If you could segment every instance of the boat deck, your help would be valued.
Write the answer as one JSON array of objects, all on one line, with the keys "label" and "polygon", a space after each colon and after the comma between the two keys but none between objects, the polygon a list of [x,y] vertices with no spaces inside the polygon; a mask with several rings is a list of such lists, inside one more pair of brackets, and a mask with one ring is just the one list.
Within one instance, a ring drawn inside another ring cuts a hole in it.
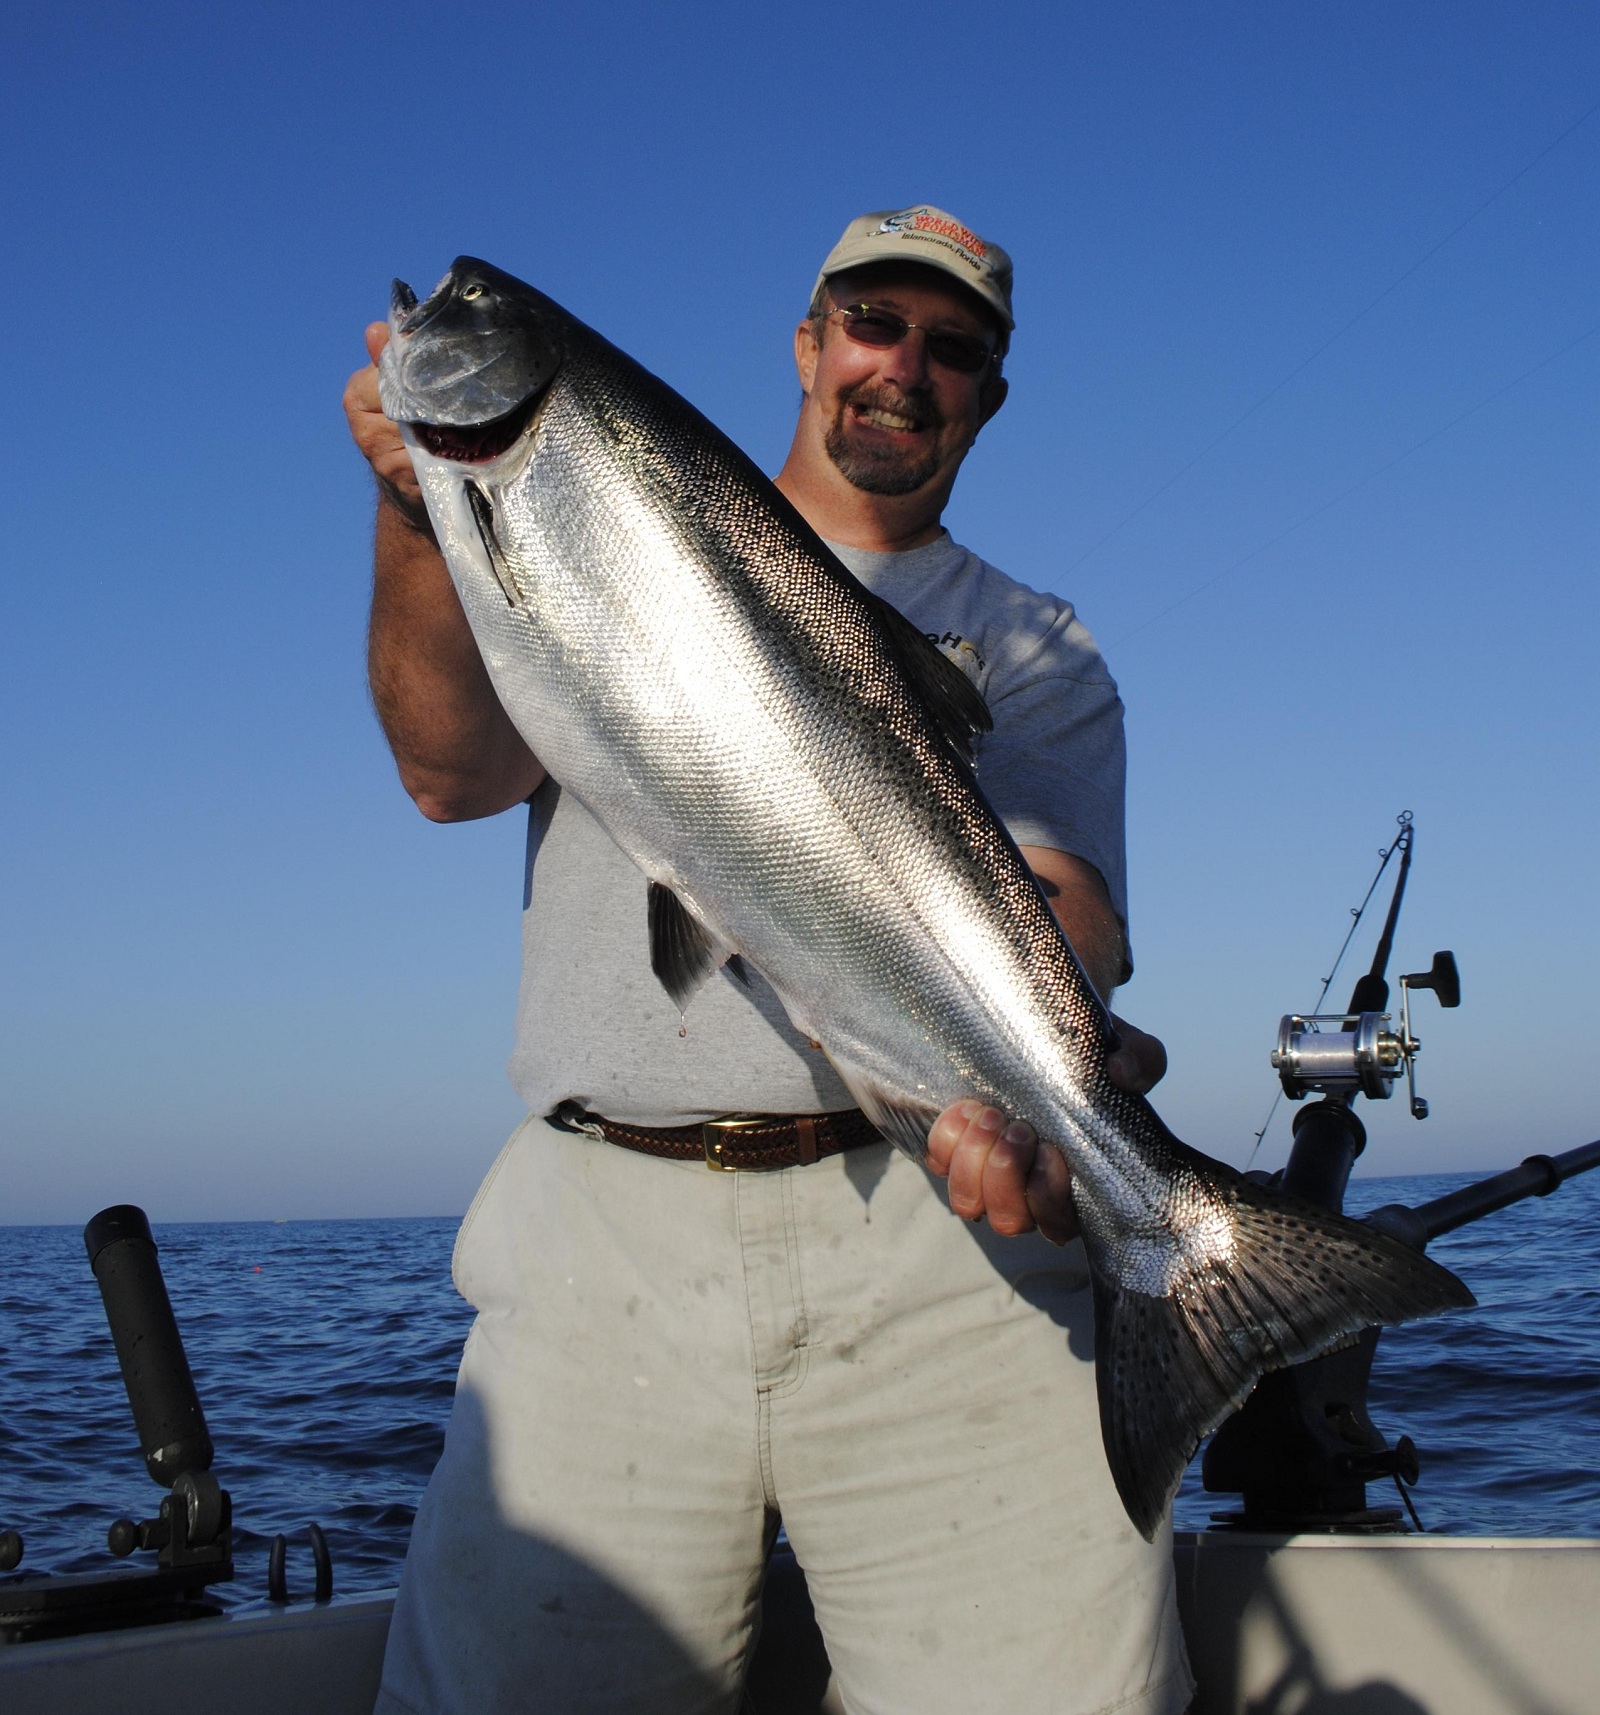
[{"label": "boat deck", "polygon": [[[1591,1715],[1600,1702],[1600,1541],[1586,1539],[1276,1537],[1208,1533],[1179,1535],[1175,1545],[1180,1607],[1200,1690],[1194,1715]],[[226,1618],[0,1648],[0,1707],[9,1715],[72,1715],[113,1708],[121,1715],[279,1715],[367,1715],[376,1693],[393,1597],[382,1593],[278,1611],[240,1610]],[[834,1715],[844,1708],[832,1686],[818,1699],[824,1665],[806,1615],[787,1603],[768,1616],[764,1670],[749,1715]]]}]

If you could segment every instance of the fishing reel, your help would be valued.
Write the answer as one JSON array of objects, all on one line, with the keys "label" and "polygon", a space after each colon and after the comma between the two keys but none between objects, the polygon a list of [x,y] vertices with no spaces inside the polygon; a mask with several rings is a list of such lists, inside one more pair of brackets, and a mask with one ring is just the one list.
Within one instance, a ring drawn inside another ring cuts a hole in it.
[{"label": "fishing reel", "polygon": [[[1278,1072],[1284,1094],[1296,1102],[1312,1092],[1345,1101],[1362,1094],[1371,1099],[1388,1099],[1402,1071],[1407,1079],[1410,1113],[1418,1120],[1428,1117],[1428,1103],[1416,1094],[1415,1061],[1421,1046],[1412,1029],[1410,1003],[1412,990],[1433,990],[1443,1008],[1457,1008],[1461,999],[1460,978],[1453,952],[1437,951],[1428,972],[1401,975],[1401,1015],[1398,1029],[1393,1028],[1390,1014],[1381,1010],[1388,993],[1380,975],[1371,987],[1379,992],[1364,994],[1370,979],[1363,978],[1351,1000],[1354,1010],[1340,1014],[1286,1015],[1281,1021],[1271,1063]],[[1369,1011],[1360,1004],[1370,998],[1378,1003]]]}]

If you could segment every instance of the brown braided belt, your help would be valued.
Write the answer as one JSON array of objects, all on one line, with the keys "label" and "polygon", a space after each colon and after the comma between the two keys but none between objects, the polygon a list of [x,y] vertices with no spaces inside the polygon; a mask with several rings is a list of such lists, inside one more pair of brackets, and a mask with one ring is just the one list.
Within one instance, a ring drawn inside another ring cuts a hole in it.
[{"label": "brown braided belt", "polygon": [[679,1160],[703,1160],[711,1170],[767,1171],[815,1162],[820,1159],[883,1140],[859,1109],[827,1113],[791,1115],[732,1115],[686,1126],[654,1128],[613,1121],[585,1110],[576,1102],[566,1101],[546,1117],[560,1129],[581,1132],[647,1155]]}]

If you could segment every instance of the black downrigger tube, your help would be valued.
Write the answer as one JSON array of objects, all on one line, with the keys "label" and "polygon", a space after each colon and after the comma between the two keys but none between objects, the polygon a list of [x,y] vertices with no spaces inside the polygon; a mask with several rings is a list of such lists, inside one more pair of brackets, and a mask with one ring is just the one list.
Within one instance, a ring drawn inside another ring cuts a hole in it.
[{"label": "black downrigger tube", "polygon": [[1571,1177],[1600,1165],[1600,1139],[1556,1156],[1537,1154],[1526,1158],[1519,1166],[1415,1207],[1395,1204],[1382,1206],[1365,1217],[1367,1223],[1421,1251],[1433,1239],[1525,1199],[1550,1194]]},{"label": "black downrigger tube", "polygon": [[91,1219],[84,1231],[85,1246],[100,1290],[149,1477],[167,1489],[183,1474],[209,1471],[215,1454],[162,1275],[149,1222],[143,1210],[131,1204],[105,1209]]}]

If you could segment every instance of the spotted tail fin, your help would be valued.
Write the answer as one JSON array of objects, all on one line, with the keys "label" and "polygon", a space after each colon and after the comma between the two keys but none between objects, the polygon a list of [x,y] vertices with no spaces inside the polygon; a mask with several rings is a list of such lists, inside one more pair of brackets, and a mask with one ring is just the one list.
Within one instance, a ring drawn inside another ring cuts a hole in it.
[{"label": "spotted tail fin", "polygon": [[1087,1229],[1096,1297],[1096,1363],[1103,1441],[1114,1480],[1131,1520],[1147,1539],[1153,1537],[1200,1441],[1243,1402],[1263,1372],[1315,1358],[1371,1325],[1391,1325],[1475,1302],[1468,1288],[1450,1272],[1388,1235],[1294,1198],[1255,1186],[1215,1163],[1197,1159],[1232,1218],[1236,1238],[1231,1259],[1198,1270],[1167,1297],[1155,1297],[1120,1286]]}]

